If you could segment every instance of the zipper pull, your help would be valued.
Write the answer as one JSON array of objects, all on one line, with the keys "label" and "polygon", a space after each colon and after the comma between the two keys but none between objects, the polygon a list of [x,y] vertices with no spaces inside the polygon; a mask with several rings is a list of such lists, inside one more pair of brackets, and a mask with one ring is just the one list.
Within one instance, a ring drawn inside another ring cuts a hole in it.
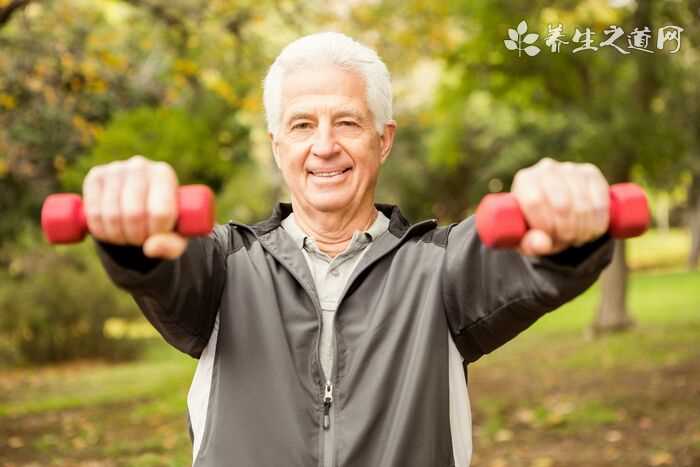
[{"label": "zipper pull", "polygon": [[323,408],[323,429],[328,430],[330,426],[330,409],[333,399],[332,395],[333,385],[328,380],[325,385],[324,397]]}]

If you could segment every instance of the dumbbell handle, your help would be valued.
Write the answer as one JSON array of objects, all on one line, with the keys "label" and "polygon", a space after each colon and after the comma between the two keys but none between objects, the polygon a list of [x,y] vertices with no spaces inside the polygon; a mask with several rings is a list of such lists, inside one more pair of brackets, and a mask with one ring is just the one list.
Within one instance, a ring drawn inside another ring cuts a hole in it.
[{"label": "dumbbell handle", "polygon": [[[50,194],[43,203],[41,214],[42,229],[48,242],[55,244],[63,244],[80,242],[88,232],[82,199],[79,195],[68,193]],[[204,185],[186,185],[178,188],[177,193],[178,215],[176,230],[179,234],[187,237],[207,235],[212,229],[214,224],[214,195],[210,188]]]},{"label": "dumbbell handle", "polygon": [[[529,228],[514,194],[509,193],[487,194],[482,200],[476,211],[476,227],[482,242],[486,245],[493,248],[516,248]],[[626,238],[638,236],[646,231],[650,222],[650,215],[647,198],[644,192],[638,185],[631,183],[621,183],[610,186],[610,222],[608,232],[615,238]]]}]

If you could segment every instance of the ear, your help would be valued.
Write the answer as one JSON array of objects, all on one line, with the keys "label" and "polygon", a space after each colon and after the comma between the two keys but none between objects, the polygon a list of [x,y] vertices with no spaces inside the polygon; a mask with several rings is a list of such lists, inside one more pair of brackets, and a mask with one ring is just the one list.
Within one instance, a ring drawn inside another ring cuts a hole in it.
[{"label": "ear", "polygon": [[270,140],[273,157],[277,167],[281,170],[279,156],[279,150],[278,143],[275,139],[273,134],[268,132],[268,136]]},{"label": "ear", "polygon": [[384,133],[380,136],[381,152],[381,163],[383,164],[389,156],[394,140],[396,129],[396,122],[393,120],[388,120],[384,125]]}]

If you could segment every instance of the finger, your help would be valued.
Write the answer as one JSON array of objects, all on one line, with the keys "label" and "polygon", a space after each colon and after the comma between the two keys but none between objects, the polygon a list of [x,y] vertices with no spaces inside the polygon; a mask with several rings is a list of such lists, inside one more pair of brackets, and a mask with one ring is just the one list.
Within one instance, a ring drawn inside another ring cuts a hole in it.
[{"label": "finger", "polygon": [[83,208],[89,232],[94,237],[101,240],[107,236],[103,226],[101,214],[101,203],[103,188],[102,171],[102,167],[98,166],[90,170],[86,176],[83,183]]},{"label": "finger", "polygon": [[515,195],[529,228],[541,230],[550,235],[554,232],[554,225],[549,214],[550,208],[546,197],[535,177],[533,172],[524,171],[518,174],[513,187],[513,194]]},{"label": "finger", "polygon": [[106,168],[104,178],[103,190],[101,202],[101,209],[103,226],[105,231],[105,239],[111,243],[118,244],[126,244],[126,239],[122,227],[121,198],[121,192],[123,184],[122,173],[123,168],[121,163],[115,162],[109,164]]},{"label": "finger", "polygon": [[520,244],[518,250],[521,254],[528,256],[541,256],[551,254],[553,245],[552,238],[544,231],[537,229],[531,229],[526,232]]},{"label": "finger", "polygon": [[570,242],[575,246],[579,246],[587,242],[591,238],[594,220],[592,212],[592,204],[589,197],[588,186],[588,180],[580,164],[565,163],[562,166],[563,177],[571,195],[571,209],[570,214],[572,221],[574,235]]},{"label": "finger", "polygon": [[176,224],[177,218],[177,179],[174,172],[170,166],[164,163],[158,163],[150,166],[149,173],[149,184],[147,208],[149,216],[149,235],[160,233],[171,232]]},{"label": "finger", "polygon": [[554,241],[549,253],[547,254],[552,255],[558,253],[570,247],[572,245],[567,243],[559,241]]},{"label": "finger", "polygon": [[572,195],[567,183],[563,177],[560,170],[553,170],[544,183],[543,190],[547,199],[551,210],[547,213],[551,218],[554,226],[552,238],[555,243],[562,242],[569,244],[572,242],[576,234],[575,216],[573,214],[573,208]]},{"label": "finger", "polygon": [[127,243],[134,245],[142,245],[148,236],[148,226],[147,203],[148,189],[147,166],[145,160],[132,158],[127,163],[127,175],[126,173],[121,199],[121,207],[123,218],[122,226]]},{"label": "finger", "polygon": [[593,233],[592,240],[601,236],[609,229],[610,218],[609,220],[610,201],[609,185],[603,174],[594,165],[588,176],[588,180],[589,199],[591,200],[593,211],[592,215]]},{"label": "finger", "polygon": [[175,233],[161,233],[150,236],[145,242],[143,246],[143,251],[146,256],[156,258],[171,259],[175,259],[183,254],[187,246],[187,239]]}]

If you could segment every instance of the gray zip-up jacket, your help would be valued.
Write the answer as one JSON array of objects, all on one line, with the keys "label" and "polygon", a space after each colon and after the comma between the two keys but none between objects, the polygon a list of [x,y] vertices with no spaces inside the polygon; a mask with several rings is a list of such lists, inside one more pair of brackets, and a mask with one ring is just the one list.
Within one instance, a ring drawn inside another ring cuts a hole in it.
[{"label": "gray zip-up jacket", "polygon": [[316,466],[361,467],[454,467],[457,447],[453,431],[460,420],[451,420],[450,345],[469,363],[507,342],[547,312],[560,306],[588,288],[611,259],[614,244],[608,236],[550,257],[529,258],[512,251],[486,249],[476,234],[473,216],[455,224],[439,227],[434,219],[410,225],[396,206],[376,204],[390,220],[389,231],[376,240],[353,272],[337,306],[333,388],[325,387],[319,359],[320,305],[310,272],[301,252],[279,224],[292,210],[288,203],[278,203],[270,218],[253,226],[234,222],[216,227],[209,237],[191,239],[184,255],[174,261],[147,260],[137,247],[118,247],[100,243],[99,254],[112,280],[132,294],[148,319],[170,344],[200,360],[193,384],[207,389],[190,398],[190,412],[197,410],[194,467],[305,467]]}]

